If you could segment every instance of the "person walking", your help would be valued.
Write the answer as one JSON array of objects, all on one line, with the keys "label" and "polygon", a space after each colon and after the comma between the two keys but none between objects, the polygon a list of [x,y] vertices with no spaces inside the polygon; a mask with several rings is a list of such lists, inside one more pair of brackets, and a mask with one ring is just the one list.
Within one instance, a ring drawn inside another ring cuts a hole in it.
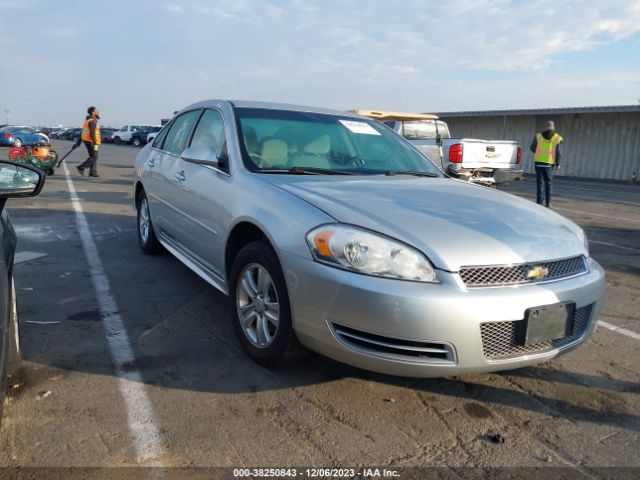
[{"label": "person walking", "polygon": [[89,157],[81,164],[76,167],[80,175],[84,175],[85,169],[89,168],[89,177],[99,177],[97,170],[97,165],[99,146],[101,143],[100,128],[98,122],[100,118],[99,111],[94,105],[87,109],[87,115],[82,130],[81,136],[76,145],[78,147],[81,141],[87,149]]},{"label": "person walking", "polygon": [[553,121],[547,121],[545,131],[536,134],[531,145],[530,149],[534,154],[534,160],[536,176],[537,192],[537,203],[541,205],[544,203],[545,207],[550,207],[554,171],[560,170],[560,158],[561,160],[560,145],[564,139],[555,130],[555,125]]}]

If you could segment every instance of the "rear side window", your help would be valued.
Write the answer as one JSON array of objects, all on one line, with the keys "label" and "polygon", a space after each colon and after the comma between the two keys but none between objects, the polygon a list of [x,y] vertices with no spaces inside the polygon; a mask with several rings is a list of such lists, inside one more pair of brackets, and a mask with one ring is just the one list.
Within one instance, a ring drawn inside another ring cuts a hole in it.
[{"label": "rear side window", "polygon": [[184,113],[176,118],[169,129],[163,145],[163,150],[174,155],[180,155],[185,148],[190,134],[201,112],[200,110],[194,110]]}]

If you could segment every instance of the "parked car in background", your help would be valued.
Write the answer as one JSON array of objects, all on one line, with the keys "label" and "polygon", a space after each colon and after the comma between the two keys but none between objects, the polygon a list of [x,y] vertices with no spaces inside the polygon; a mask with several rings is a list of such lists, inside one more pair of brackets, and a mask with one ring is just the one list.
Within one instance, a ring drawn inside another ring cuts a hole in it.
[{"label": "parked car in background", "polygon": [[114,144],[131,143],[133,132],[146,132],[148,128],[156,127],[151,125],[126,125],[116,132],[112,135]]},{"label": "parked car in background", "polygon": [[55,129],[48,127],[43,127],[38,130],[38,133],[43,134],[47,136],[51,135],[49,134]]},{"label": "parked car in background", "polygon": [[117,130],[118,129],[108,127],[102,128],[104,127],[100,127],[101,139],[102,143],[113,143],[113,139],[112,136]]},{"label": "parked car in background", "polygon": [[19,370],[21,366],[21,361],[15,286],[13,264],[16,246],[16,236],[7,211],[4,207],[7,198],[14,197],[28,197],[37,195],[41,191],[46,178],[44,172],[33,167],[9,161],[0,160],[0,275],[0,423],[2,419],[3,408],[8,376],[14,376]]},{"label": "parked car in background", "polygon": [[159,133],[162,127],[161,127],[156,131],[148,132],[146,142],[149,143],[153,142],[156,137]]},{"label": "parked car in background", "polygon": [[76,140],[80,138],[82,130],[82,128],[70,128],[61,133],[59,137],[59,138],[65,140]]},{"label": "parked car in background", "polygon": [[[135,146],[142,146],[149,142],[149,134],[155,134],[160,131],[161,127],[143,127],[140,131],[134,132],[131,137],[130,143]],[[155,139],[155,135],[151,137]]]},{"label": "parked car in background", "polygon": [[366,110],[356,110],[355,112],[381,121],[398,133],[402,135],[437,164],[448,174],[458,179],[493,187],[500,184],[521,179],[523,175],[522,160],[522,149],[516,141],[498,140],[486,140],[467,138],[452,138],[447,124],[435,115],[429,114],[390,112]]},{"label": "parked car in background", "polygon": [[37,133],[33,128],[24,126],[6,126],[1,128],[0,129],[0,145],[20,147],[24,145],[25,146],[37,145],[50,142],[46,135]]},{"label": "parked car in background", "polygon": [[584,230],[569,220],[531,201],[450,178],[406,140],[378,121],[350,113],[299,106],[211,100],[185,107],[135,159],[133,182],[139,246],[145,254],[168,250],[201,277],[230,297],[231,320],[239,343],[254,360],[270,367],[292,362],[302,351],[301,345],[342,362],[383,373],[415,377],[447,376],[511,369],[537,364],[566,352],[585,341],[594,330],[605,292],[605,271],[591,258]]},{"label": "parked car in background", "polygon": [[49,133],[49,137],[52,139],[59,139],[61,134],[65,132],[64,131],[68,130],[68,128],[58,128]]}]

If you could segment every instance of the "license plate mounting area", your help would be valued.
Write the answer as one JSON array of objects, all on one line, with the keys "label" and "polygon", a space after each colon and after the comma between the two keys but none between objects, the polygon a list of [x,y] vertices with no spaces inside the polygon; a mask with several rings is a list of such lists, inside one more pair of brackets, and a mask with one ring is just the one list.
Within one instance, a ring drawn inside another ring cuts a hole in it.
[{"label": "license plate mounting area", "polygon": [[558,304],[541,306],[530,308],[525,311],[525,317],[523,321],[517,322],[518,326],[516,333],[519,345],[529,346],[544,342],[561,339],[572,334],[575,309],[575,303],[564,302]]}]

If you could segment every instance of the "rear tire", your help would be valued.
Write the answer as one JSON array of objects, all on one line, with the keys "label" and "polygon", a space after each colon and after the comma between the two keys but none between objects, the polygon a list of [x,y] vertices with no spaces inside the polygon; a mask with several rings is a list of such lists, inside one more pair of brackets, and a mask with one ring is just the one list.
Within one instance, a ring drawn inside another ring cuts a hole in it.
[{"label": "rear tire", "polygon": [[163,252],[163,248],[158,240],[153,227],[147,198],[143,189],[138,196],[136,204],[137,206],[137,233],[139,245],[142,251],[147,254],[157,254]]},{"label": "rear tire", "polygon": [[132,140],[132,144],[137,147],[141,146],[142,143],[140,138],[137,137]]},{"label": "rear tire", "polygon": [[257,363],[268,368],[280,367],[296,363],[304,357],[307,352],[299,343],[293,329],[289,298],[284,275],[277,256],[265,241],[256,241],[245,246],[239,253],[233,263],[230,279],[231,316],[236,335],[245,352]]}]

